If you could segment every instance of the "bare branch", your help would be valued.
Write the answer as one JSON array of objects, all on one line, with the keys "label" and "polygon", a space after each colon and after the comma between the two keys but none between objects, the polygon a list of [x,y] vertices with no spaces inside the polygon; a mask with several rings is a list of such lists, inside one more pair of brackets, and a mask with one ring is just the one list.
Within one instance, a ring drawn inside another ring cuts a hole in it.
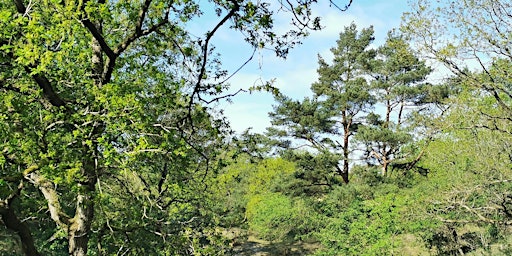
[{"label": "bare branch", "polygon": [[333,0],[331,0],[329,1],[331,5],[335,7],[341,11],[346,11],[351,5],[353,1],[354,0],[349,0],[349,3],[347,4],[342,8],[337,5],[338,4],[335,4]]},{"label": "bare branch", "polygon": [[242,92],[247,92],[247,91],[243,89],[240,89],[234,93],[228,94],[218,97],[217,97],[213,99],[208,101],[206,100],[201,99],[204,103],[209,104],[213,102],[217,102],[223,99],[232,97],[237,95]]},{"label": "bare branch", "polygon": [[206,71],[206,66],[208,59],[209,43],[213,36],[220,27],[228,20],[233,17],[240,7],[237,1],[232,0],[233,6],[228,14],[215,26],[213,30],[207,33],[205,41],[203,47],[203,59],[200,70],[199,74],[198,74],[196,83],[194,86],[194,90],[191,96],[190,100],[189,109],[189,113],[191,112],[194,98],[196,94],[198,94],[200,90],[202,80]]},{"label": "bare branch", "polygon": [[248,64],[253,58],[255,54],[256,50],[256,48],[254,48],[252,53],[250,57],[237,69],[234,72],[221,82],[218,84],[220,85],[224,84],[226,82],[239,72],[242,68]]}]

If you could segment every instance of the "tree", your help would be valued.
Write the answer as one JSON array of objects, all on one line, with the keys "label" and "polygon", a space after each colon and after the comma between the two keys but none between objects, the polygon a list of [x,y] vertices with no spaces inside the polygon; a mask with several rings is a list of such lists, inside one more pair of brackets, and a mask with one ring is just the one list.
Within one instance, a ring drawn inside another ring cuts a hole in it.
[{"label": "tree", "polygon": [[[441,63],[456,76],[464,79],[467,86],[471,86],[493,97],[498,107],[502,109],[503,115],[494,116],[484,112],[482,118],[493,120],[505,119],[510,118],[511,114],[512,91],[510,85],[510,77],[508,73],[512,59],[512,54],[510,46],[510,36],[512,32],[510,11],[512,6],[508,1],[499,1],[483,0],[471,1],[441,2],[434,5],[428,1],[420,0],[414,3],[412,12],[405,14],[402,29],[416,44],[419,50],[426,56]],[[499,130],[507,131],[507,127],[494,127]]]},{"label": "tree", "polygon": [[[441,234],[432,238],[441,254],[451,249],[460,253],[480,247],[489,248],[488,242],[510,234],[506,231],[510,227],[509,200],[510,181],[503,177],[510,177],[510,134],[512,93],[510,75],[512,59],[510,45],[512,5],[507,1],[478,1],[459,1],[431,3],[427,1],[417,1],[412,12],[405,15],[402,30],[413,40],[424,55],[441,64],[454,76],[450,80],[458,85],[459,95],[451,99],[452,103],[445,116],[435,123],[444,132],[429,148],[424,164],[443,175],[444,180],[453,180],[455,184],[450,184],[450,188],[443,197],[431,201],[439,202],[431,206],[433,217],[440,219],[448,231],[448,235]],[[461,234],[470,225],[480,227],[472,234]],[[504,249],[509,250],[509,243],[505,242]]]},{"label": "tree", "polygon": [[498,127],[503,126],[509,121],[504,120],[498,121],[481,118],[481,112],[491,113],[498,116],[502,110],[496,107],[494,99],[491,95],[483,95],[470,84],[466,86],[464,80],[457,81],[462,88],[459,94],[451,99],[452,103],[446,114],[433,124],[439,129],[443,131],[427,148],[426,153],[422,160],[422,166],[430,169],[434,174],[429,178],[441,193],[433,197],[431,195],[426,203],[430,208],[426,212],[429,219],[436,219],[440,221],[439,228],[435,229],[425,242],[438,250],[440,254],[446,254],[450,250],[467,252],[481,248],[488,250],[492,248],[492,244],[500,244],[500,249],[510,251],[510,242],[502,240],[510,235],[509,230],[511,222],[510,207],[510,181],[507,177],[511,176],[510,159],[512,152],[510,148],[512,136],[494,128],[495,123]]},{"label": "tree", "polygon": [[[337,152],[338,160],[331,168],[335,168],[345,183],[349,182],[349,173],[350,139],[359,124],[356,119],[361,117],[361,113],[368,110],[374,103],[373,97],[370,93],[369,84],[365,76],[375,55],[375,50],[369,49],[370,45],[374,40],[372,27],[364,29],[358,33],[356,25],[352,23],[341,34],[336,47],[330,49],[334,56],[333,63],[329,64],[320,56],[318,69],[319,79],[311,87],[315,97],[311,99],[306,98],[303,102],[295,102],[287,98],[278,98],[279,105],[275,107],[274,112],[270,114],[273,125],[282,127],[274,129],[273,133],[283,137],[287,136],[308,141],[310,146],[322,153]],[[344,161],[341,168],[338,164],[339,160]],[[341,143],[336,137],[341,136]]]},{"label": "tree", "polygon": [[[305,190],[311,192],[324,190],[320,187],[331,186],[335,180],[333,176],[341,158],[336,151],[336,145],[327,143],[331,140],[327,136],[332,132],[332,128],[335,124],[330,118],[329,113],[322,109],[316,99],[312,99],[306,98],[302,101],[296,101],[284,96],[279,96],[275,99],[281,104],[274,107],[274,112],[270,113],[272,127],[268,128],[268,134],[277,138],[276,146],[286,149],[281,154],[286,159],[295,162],[298,168],[296,175],[298,179],[296,181],[302,181],[303,185],[296,184],[292,184],[292,187],[299,188],[299,192],[294,189],[293,193],[301,193]],[[307,144],[301,145],[294,145],[294,140],[304,141]],[[307,147],[317,152],[311,152],[300,150],[304,147]]]},{"label": "tree", "polygon": [[356,138],[367,146],[367,157],[372,159],[382,167],[382,176],[387,174],[390,163],[394,161],[401,148],[412,139],[412,135],[406,131],[407,125],[404,111],[408,108],[419,108],[420,105],[430,103],[431,100],[426,99],[428,95],[427,86],[434,86],[422,84],[431,70],[424,62],[418,59],[402,36],[395,34],[391,30],[384,45],[378,48],[377,59],[374,61],[372,69],[373,82],[372,90],[376,96],[376,100],[384,106],[384,118],[375,113],[367,116],[367,124],[359,128]]},{"label": "tree", "polygon": [[[203,13],[203,7],[193,1],[36,1],[0,1],[0,102],[0,138],[1,197],[0,212],[5,227],[17,233],[22,243],[25,255],[38,255],[47,248],[34,239],[35,230],[28,225],[18,225],[24,217],[50,218],[56,235],[64,234],[69,255],[86,255],[90,249],[102,255],[125,248],[131,254],[155,254],[155,236],[164,240],[173,235],[177,246],[161,244],[176,251],[166,252],[170,254],[184,253],[179,244],[187,243],[185,228],[196,228],[197,209],[202,183],[216,159],[224,123],[211,115],[211,109],[205,104],[224,98],[221,94],[227,87],[223,80],[228,78],[226,71],[219,68],[220,61],[213,57],[211,40],[220,27],[230,24],[233,29],[245,33],[247,42],[254,47],[270,47],[280,56],[285,56],[289,49],[311,30],[320,28],[319,19],[311,16],[312,1],[288,2],[278,5],[292,14],[296,28],[281,35],[274,33],[272,11],[268,2],[236,1],[213,1],[218,21],[202,38],[191,36],[186,29],[187,24]],[[41,215],[36,212],[23,212],[15,201],[23,205],[25,196],[42,199],[50,216]],[[133,246],[132,239],[140,239],[139,234],[149,235],[145,247]],[[135,200],[130,209],[123,200]],[[160,209],[150,213],[146,209]],[[104,238],[110,233],[110,240]]]}]

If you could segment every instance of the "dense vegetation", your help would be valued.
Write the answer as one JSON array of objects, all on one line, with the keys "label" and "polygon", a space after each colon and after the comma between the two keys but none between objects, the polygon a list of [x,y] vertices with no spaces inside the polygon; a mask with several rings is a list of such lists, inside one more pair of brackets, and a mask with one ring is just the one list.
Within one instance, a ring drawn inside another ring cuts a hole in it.
[{"label": "dense vegetation", "polygon": [[[384,44],[376,46],[373,28],[358,28],[354,23],[344,28],[330,56],[318,56],[318,80],[311,85],[311,97],[296,100],[281,94],[271,83],[254,89],[273,91],[276,102],[271,114],[272,124],[264,134],[232,134],[220,111],[210,104],[234,96],[227,94],[229,77],[210,42],[220,27],[227,26],[243,34],[247,43],[255,48],[269,48],[282,57],[312,30],[321,29],[320,19],[310,13],[316,1],[277,2],[277,7],[262,1],[211,1],[207,7],[193,1],[14,1],[0,1],[0,234],[0,255],[251,255],[242,248],[248,241],[267,241],[274,254],[351,255],[508,255],[512,253],[512,54],[512,5],[506,1],[486,0],[431,3],[418,0],[403,17],[403,26],[389,32]],[[211,9],[219,20],[200,38],[187,32],[188,24]],[[273,27],[274,8],[280,9],[279,15],[289,15],[295,26],[279,35]],[[333,8],[343,7],[331,1]]]}]

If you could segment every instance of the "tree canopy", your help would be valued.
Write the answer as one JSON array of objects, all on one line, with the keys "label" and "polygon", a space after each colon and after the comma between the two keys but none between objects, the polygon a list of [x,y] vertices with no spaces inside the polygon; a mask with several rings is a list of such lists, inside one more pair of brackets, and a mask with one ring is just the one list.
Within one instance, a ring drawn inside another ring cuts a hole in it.
[{"label": "tree canopy", "polygon": [[[224,98],[229,76],[223,69],[210,41],[223,25],[244,33],[245,41],[253,47],[267,47],[282,57],[310,31],[320,29],[320,19],[310,14],[315,1],[258,2],[248,1],[212,1],[210,8],[215,11],[216,21],[204,35],[192,36],[186,26],[210,9],[195,1],[14,1],[0,1],[0,89],[1,105],[0,146],[2,217],[5,226],[19,235],[24,253],[28,255],[48,254],[48,250],[68,249],[69,255],[104,254],[121,251],[125,254],[179,254],[204,249],[195,239],[208,233],[209,224],[198,224],[208,219],[207,200],[201,197],[206,181],[220,164],[218,156],[227,128],[225,121],[207,104]],[[294,28],[279,35],[274,29],[274,16],[272,8],[279,8],[290,15]],[[41,222],[44,231],[36,236],[52,245],[51,249],[33,238],[37,232],[32,223],[26,224],[20,220],[31,217]],[[48,210],[49,216],[39,213],[38,207]]]},{"label": "tree canopy", "polygon": [[[270,50],[283,58],[313,30],[322,29],[320,17],[313,16],[316,1],[172,1],[144,0],[138,1],[0,0],[0,251],[2,255],[251,255],[262,253],[276,255],[511,255],[512,195],[511,67],[510,38],[512,5],[506,1],[477,0],[428,2],[423,0],[411,1],[412,11],[404,14],[402,26],[389,32],[386,38],[375,38],[373,26],[360,28],[353,23],[343,28],[329,55],[318,56],[318,79],[310,84],[311,96],[297,99],[279,92],[271,83],[251,89],[272,91],[276,101],[270,116],[272,124],[264,134],[233,132],[217,103],[236,96],[229,83],[234,73],[224,68],[222,55],[211,43],[223,27],[240,34],[249,48]],[[191,33],[191,25],[205,16],[212,20],[201,35]],[[344,11],[352,2],[329,1],[331,7]],[[283,31],[275,22],[285,16],[292,26]]]}]

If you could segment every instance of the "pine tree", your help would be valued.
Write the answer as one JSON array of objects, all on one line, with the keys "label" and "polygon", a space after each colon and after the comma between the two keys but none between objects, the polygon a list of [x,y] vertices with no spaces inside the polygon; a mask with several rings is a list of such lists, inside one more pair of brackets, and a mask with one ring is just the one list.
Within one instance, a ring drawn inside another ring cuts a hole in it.
[{"label": "pine tree", "polygon": [[367,158],[379,164],[382,168],[382,174],[387,175],[389,164],[393,161],[403,145],[410,141],[413,137],[406,130],[403,124],[405,120],[404,113],[407,107],[416,107],[424,103],[428,88],[424,84],[427,75],[431,73],[431,69],[413,53],[409,46],[402,36],[390,31],[385,44],[378,48],[378,54],[376,59],[372,65],[372,75],[375,80],[372,83],[372,89],[377,99],[384,107],[384,118],[377,114],[368,115],[366,125],[360,129],[357,138],[367,146],[366,153]]},{"label": "pine tree", "polygon": [[[281,137],[292,137],[296,139],[304,140],[319,153],[335,153],[339,160],[330,165],[342,178],[345,183],[349,182],[350,150],[350,138],[356,131],[363,113],[371,109],[374,103],[374,98],[370,93],[370,85],[367,80],[367,73],[377,52],[369,47],[374,39],[372,26],[358,32],[356,25],[352,23],[341,32],[336,47],[330,49],[334,56],[331,65],[323,58],[319,56],[318,81],[311,86],[314,96],[313,100],[306,98],[302,102],[284,98],[278,99],[279,105],[275,107],[274,112],[270,114],[275,127],[271,129],[271,134]],[[342,160],[342,167],[338,165]]]}]

